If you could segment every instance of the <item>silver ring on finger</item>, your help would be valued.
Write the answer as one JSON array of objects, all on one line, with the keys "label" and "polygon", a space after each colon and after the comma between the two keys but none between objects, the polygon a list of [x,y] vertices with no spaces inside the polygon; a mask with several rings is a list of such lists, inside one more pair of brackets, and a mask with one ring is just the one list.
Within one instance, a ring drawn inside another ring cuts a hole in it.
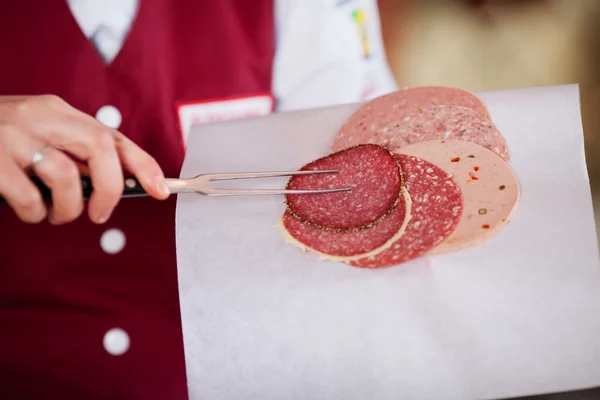
[{"label": "silver ring on finger", "polygon": [[41,162],[50,151],[52,150],[53,146],[49,145],[46,145],[41,149],[35,152],[30,163],[32,167]]}]

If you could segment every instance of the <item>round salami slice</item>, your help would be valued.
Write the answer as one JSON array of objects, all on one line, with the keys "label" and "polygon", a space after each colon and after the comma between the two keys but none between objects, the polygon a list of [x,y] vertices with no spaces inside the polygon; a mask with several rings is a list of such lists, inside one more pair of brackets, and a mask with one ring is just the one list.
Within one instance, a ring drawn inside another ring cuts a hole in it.
[{"label": "round salami slice", "polygon": [[376,131],[368,142],[386,146],[391,152],[406,145],[423,141],[439,139],[454,139],[470,141],[485,147],[499,155],[504,161],[509,162],[509,157],[505,139],[491,121],[482,115],[468,108],[453,106],[433,106],[416,112],[406,117],[400,122],[390,124]]},{"label": "round salami slice", "polygon": [[507,226],[519,200],[520,190],[517,179],[508,164],[501,159],[497,154],[475,143],[459,140],[435,140],[412,144],[398,149],[395,153],[410,155],[431,162],[451,175],[460,188],[463,198],[463,212],[456,230],[443,242],[430,251],[430,254],[436,254],[452,252],[476,246],[485,242],[498,234]]},{"label": "round salami slice", "polygon": [[373,144],[363,144],[332,154],[307,164],[300,170],[337,170],[337,173],[328,174],[299,175],[291,177],[286,188],[295,190],[351,187],[352,191],[321,194],[297,195],[287,195],[286,198],[289,214],[306,224],[319,229],[334,231],[354,231],[368,228],[381,222],[398,206],[401,197],[402,175],[399,163],[391,152],[383,147]]},{"label": "round salami slice", "polygon": [[406,155],[397,156],[404,172],[406,189],[410,195],[412,203],[410,220],[403,235],[396,240],[388,249],[375,255],[347,262],[351,265],[363,268],[380,268],[394,266],[411,260],[424,255],[448,237],[456,228],[462,214],[463,205],[462,194],[457,184],[448,173],[431,163],[415,157]]},{"label": "round salami slice", "polygon": [[376,132],[395,123],[402,123],[403,119],[422,109],[440,105],[466,107],[490,119],[489,113],[481,100],[473,94],[462,89],[435,86],[431,87],[416,87],[398,91],[376,98],[360,106],[348,119],[337,133],[332,147],[334,152],[363,143],[368,143]]},{"label": "round salami slice", "polygon": [[348,261],[376,254],[390,247],[404,232],[410,218],[411,200],[403,187],[400,205],[384,220],[370,228],[358,231],[346,232],[332,232],[312,227],[299,221],[287,209],[280,222],[279,227],[287,242],[295,245],[303,250],[319,254],[321,259],[333,261]]}]

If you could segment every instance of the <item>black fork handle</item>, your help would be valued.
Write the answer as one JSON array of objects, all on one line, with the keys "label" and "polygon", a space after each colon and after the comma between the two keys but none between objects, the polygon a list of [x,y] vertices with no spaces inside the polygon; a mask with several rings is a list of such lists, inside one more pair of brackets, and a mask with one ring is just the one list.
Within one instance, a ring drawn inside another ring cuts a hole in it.
[{"label": "black fork handle", "polygon": [[[148,194],[143,188],[139,181],[134,177],[125,177],[124,191],[121,197],[126,198],[141,197],[148,196]],[[32,182],[39,190],[45,203],[52,203],[52,191],[38,176],[31,176],[30,178]],[[83,176],[84,177],[80,177],[83,198],[88,201],[94,189],[92,183],[91,178]],[[6,200],[0,195],[0,205],[7,205]]]}]

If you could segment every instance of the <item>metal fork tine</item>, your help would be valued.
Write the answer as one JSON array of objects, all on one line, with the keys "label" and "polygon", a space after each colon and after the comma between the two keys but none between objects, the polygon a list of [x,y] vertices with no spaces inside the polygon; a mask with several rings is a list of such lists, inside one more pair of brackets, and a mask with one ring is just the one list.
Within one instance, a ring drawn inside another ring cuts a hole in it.
[{"label": "metal fork tine", "polygon": [[351,188],[322,189],[307,190],[263,189],[213,189],[209,189],[201,193],[207,196],[237,196],[260,195],[271,195],[294,194],[318,194],[350,191]]},{"label": "metal fork tine", "polygon": [[[200,192],[207,196],[225,196],[264,195],[308,194],[331,193],[350,191],[351,188],[317,189],[305,190],[269,189],[216,189],[209,186]],[[287,171],[265,172],[233,173],[228,173],[206,174],[201,176],[209,182],[214,181],[222,181],[240,179],[262,178],[288,176],[307,175],[318,174],[335,173],[340,172],[337,170],[313,170],[309,171]]]},{"label": "metal fork tine", "polygon": [[335,173],[340,172],[337,170],[312,170],[308,171],[288,171],[266,172],[235,173],[228,173],[206,174],[210,181],[221,181],[225,180],[246,179],[260,178],[275,177],[288,176],[307,175],[318,174]]},{"label": "metal fork tine", "polygon": [[301,190],[275,189],[218,189],[211,187],[210,182],[240,179],[262,178],[284,176],[306,175],[313,174],[338,173],[338,170],[318,170],[314,171],[298,171],[264,172],[228,173],[202,174],[190,179],[167,179],[167,184],[171,193],[193,193],[193,192],[207,196],[229,196],[270,195],[303,194],[313,194],[343,192],[351,191],[352,188],[336,188]]}]

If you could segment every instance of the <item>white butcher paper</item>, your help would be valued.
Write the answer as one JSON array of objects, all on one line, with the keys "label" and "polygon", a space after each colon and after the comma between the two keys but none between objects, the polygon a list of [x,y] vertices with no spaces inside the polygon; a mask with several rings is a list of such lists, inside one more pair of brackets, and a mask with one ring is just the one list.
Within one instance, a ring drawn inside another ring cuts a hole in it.
[{"label": "white butcher paper", "polygon": [[[190,399],[297,400],[496,399],[600,386],[600,267],[590,189],[585,162],[578,85],[567,85],[479,93],[508,143],[514,169],[521,186],[521,199],[509,227],[488,243],[459,253],[428,257],[388,269],[364,270],[332,262],[325,262],[288,244],[274,226],[284,210],[283,197],[208,197],[192,194],[179,194],[177,213],[177,252],[181,313]],[[359,105],[345,105],[336,107],[278,114],[259,118],[196,126],[192,129],[181,177],[213,172],[293,170],[328,153],[337,129]],[[283,188],[286,177],[239,182],[221,187]]]}]

